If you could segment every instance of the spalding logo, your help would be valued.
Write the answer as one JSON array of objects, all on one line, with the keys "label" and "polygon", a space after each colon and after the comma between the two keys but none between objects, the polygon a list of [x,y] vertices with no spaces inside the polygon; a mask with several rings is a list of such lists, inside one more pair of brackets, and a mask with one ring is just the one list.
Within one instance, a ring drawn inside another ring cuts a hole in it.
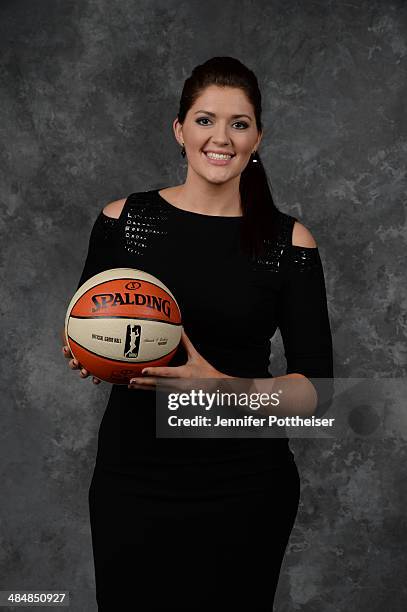
[{"label": "spalding logo", "polygon": [[117,293],[110,293],[93,295],[91,299],[95,307],[92,309],[92,313],[111,307],[130,305],[134,305],[145,306],[159,312],[163,312],[169,319],[171,315],[171,308],[170,301],[159,297],[147,294],[133,293],[135,294],[115,292]]},{"label": "spalding logo", "polygon": [[129,281],[125,286],[126,289],[131,290],[136,290],[140,288],[141,287],[141,283],[136,281]]}]

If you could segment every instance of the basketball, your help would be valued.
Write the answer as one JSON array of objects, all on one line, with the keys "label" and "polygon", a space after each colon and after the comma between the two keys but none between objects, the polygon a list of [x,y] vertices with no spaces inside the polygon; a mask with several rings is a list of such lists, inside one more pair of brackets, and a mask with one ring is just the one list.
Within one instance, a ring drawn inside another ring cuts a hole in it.
[{"label": "basketball", "polygon": [[88,279],[77,291],[70,302],[65,319],[65,333],[71,353],[85,369],[98,378],[113,384],[128,384],[131,377],[141,374],[143,367],[167,365],[175,353],[181,338],[181,313],[175,298],[168,288],[156,277],[143,271],[131,268],[117,268],[102,272]]}]

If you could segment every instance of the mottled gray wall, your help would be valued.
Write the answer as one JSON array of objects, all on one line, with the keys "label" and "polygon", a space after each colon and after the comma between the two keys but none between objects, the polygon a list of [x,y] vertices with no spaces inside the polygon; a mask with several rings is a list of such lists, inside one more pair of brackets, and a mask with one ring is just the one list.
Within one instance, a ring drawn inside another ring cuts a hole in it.
[{"label": "mottled gray wall", "polygon": [[[335,374],[344,377],[398,377],[406,375],[405,213],[407,140],[405,119],[407,42],[407,3],[389,0],[309,1],[279,0],[206,2],[105,0],[14,0],[0,4],[1,73],[1,206],[2,332],[0,588],[70,589],[74,611],[96,610],[87,497],[96,449],[96,435],[109,390],[106,384],[96,387],[69,371],[60,352],[59,334],[66,307],[82,270],[90,228],[99,210],[109,201],[136,191],[181,183],[185,172],[171,129],[182,84],[194,65],[214,55],[234,55],[256,71],[263,91],[265,133],[261,149],[279,208],[300,218],[316,237],[324,263],[335,351]],[[406,447],[403,432],[384,440],[320,441],[294,440],[292,445],[302,477],[301,506],[280,580],[276,610],[313,612],[405,610],[407,605],[405,565]],[[283,370],[281,346],[277,338],[272,348],[274,374]]]}]

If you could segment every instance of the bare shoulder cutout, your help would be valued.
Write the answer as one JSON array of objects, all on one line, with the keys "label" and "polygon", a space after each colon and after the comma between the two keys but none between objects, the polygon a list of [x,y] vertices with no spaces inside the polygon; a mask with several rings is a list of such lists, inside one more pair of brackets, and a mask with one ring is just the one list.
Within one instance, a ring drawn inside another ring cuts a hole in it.
[{"label": "bare shoulder cutout", "polygon": [[103,213],[108,217],[117,219],[119,218],[127,198],[123,198],[115,201],[113,201],[106,205],[103,209]]},{"label": "bare shoulder cutout", "polygon": [[294,224],[292,236],[292,242],[293,246],[298,246],[312,248],[318,247],[310,231],[303,225],[297,221]]}]

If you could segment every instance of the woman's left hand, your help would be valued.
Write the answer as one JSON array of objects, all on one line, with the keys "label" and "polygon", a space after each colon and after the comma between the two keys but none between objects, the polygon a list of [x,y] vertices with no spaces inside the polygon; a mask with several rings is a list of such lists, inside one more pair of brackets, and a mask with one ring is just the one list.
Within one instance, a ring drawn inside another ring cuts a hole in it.
[{"label": "woman's left hand", "polygon": [[232,377],[218,371],[207,361],[203,358],[195,348],[183,329],[181,330],[181,340],[187,352],[187,359],[186,363],[180,366],[170,367],[172,366],[147,367],[142,370],[142,376],[136,377],[131,379],[128,388],[154,389],[158,380],[165,378],[191,378],[195,379],[202,378],[232,378]]}]

